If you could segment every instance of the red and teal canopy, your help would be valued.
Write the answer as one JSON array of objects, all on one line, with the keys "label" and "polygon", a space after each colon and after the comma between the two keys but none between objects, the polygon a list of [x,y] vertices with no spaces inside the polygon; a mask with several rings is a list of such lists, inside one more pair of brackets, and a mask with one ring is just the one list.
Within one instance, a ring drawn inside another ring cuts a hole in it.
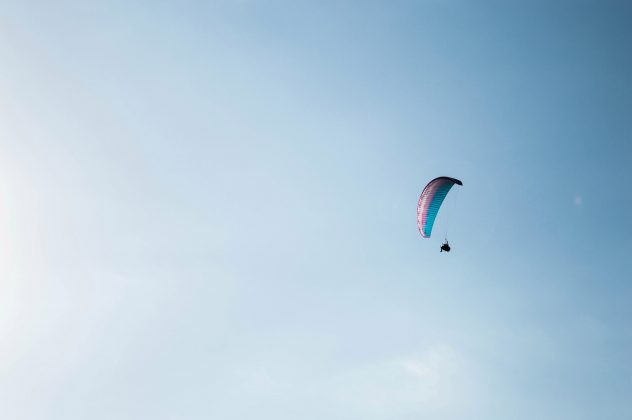
[{"label": "red and teal canopy", "polygon": [[453,178],[443,176],[434,179],[428,183],[422,192],[418,202],[417,213],[417,223],[419,231],[424,238],[430,238],[434,222],[443,201],[454,184],[463,185],[460,180]]}]

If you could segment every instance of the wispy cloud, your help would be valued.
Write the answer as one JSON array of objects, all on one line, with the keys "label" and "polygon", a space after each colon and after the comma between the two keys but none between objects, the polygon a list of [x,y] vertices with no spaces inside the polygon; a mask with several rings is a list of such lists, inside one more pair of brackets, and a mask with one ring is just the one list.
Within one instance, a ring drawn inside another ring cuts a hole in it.
[{"label": "wispy cloud", "polygon": [[578,194],[574,197],[573,201],[574,205],[578,207],[582,206],[583,202],[583,196]]},{"label": "wispy cloud", "polygon": [[336,386],[340,398],[354,403],[372,413],[379,412],[379,419],[388,414],[395,416],[405,412],[420,414],[441,412],[449,417],[451,412],[455,417],[472,403],[475,392],[471,372],[465,357],[450,344],[437,343],[416,354],[379,361],[361,368],[338,379]]}]

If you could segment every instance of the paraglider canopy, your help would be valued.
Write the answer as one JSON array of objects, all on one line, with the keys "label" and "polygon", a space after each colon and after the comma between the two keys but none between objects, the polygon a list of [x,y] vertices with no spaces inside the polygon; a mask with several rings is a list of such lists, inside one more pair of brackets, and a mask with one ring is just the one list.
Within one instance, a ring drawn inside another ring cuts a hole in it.
[{"label": "paraglider canopy", "polygon": [[425,238],[430,238],[434,222],[442,203],[453,185],[463,185],[461,181],[454,178],[442,176],[434,179],[426,185],[422,192],[418,202],[417,213],[417,223],[420,234]]}]

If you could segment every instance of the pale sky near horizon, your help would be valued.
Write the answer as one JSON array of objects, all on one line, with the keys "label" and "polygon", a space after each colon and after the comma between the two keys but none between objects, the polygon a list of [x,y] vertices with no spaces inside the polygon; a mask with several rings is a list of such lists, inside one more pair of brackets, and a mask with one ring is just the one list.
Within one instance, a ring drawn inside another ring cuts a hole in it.
[{"label": "pale sky near horizon", "polygon": [[[490,420],[631,419],[632,413],[632,189],[627,185],[632,169],[632,3],[624,1],[275,1],[0,1],[0,418],[21,420],[190,419],[245,420]],[[415,221],[416,199],[427,181],[442,174],[458,178],[465,184],[450,193],[431,239],[421,239]],[[452,253],[438,253],[448,226]]]}]

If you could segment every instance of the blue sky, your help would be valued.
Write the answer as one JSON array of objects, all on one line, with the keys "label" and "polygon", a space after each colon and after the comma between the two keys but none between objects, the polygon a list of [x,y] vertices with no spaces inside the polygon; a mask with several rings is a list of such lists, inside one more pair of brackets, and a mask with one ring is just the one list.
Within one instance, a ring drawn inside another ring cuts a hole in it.
[{"label": "blue sky", "polygon": [[[626,182],[632,172],[632,54],[632,7],[624,1],[519,1],[319,2],[195,1],[0,2],[0,413],[4,419],[364,419],[627,419],[632,417],[632,262],[632,196]],[[458,177],[465,185],[451,192],[430,239],[422,239],[416,229],[415,208],[424,183],[439,175]],[[441,238],[448,227],[453,253],[439,254]]]}]

